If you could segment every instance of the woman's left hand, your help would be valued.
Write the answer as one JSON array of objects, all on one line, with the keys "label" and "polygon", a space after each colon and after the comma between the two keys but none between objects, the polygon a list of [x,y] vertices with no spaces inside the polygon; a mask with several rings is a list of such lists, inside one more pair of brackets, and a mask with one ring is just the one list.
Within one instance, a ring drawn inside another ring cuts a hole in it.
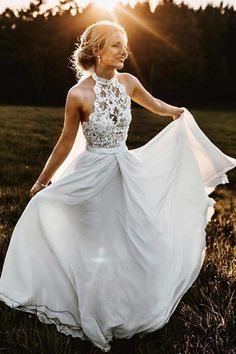
[{"label": "woman's left hand", "polygon": [[173,118],[173,120],[175,120],[179,118],[184,111],[184,109],[180,108],[179,108],[177,112],[176,110],[176,113],[172,116]]}]

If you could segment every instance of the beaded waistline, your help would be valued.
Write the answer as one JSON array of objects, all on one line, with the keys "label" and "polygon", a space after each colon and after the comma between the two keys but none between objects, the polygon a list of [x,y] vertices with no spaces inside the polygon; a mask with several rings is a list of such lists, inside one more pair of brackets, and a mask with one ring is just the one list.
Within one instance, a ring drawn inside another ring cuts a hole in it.
[{"label": "beaded waistline", "polygon": [[128,148],[125,142],[122,142],[119,146],[113,147],[93,147],[89,145],[86,145],[86,150],[90,152],[104,154],[122,153],[123,152],[128,151]]}]

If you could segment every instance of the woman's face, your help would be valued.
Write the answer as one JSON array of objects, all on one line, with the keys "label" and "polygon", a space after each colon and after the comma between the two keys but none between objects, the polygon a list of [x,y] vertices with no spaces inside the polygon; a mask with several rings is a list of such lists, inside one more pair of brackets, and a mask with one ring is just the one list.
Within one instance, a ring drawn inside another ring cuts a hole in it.
[{"label": "woman's face", "polygon": [[103,51],[100,54],[100,64],[104,66],[108,66],[112,68],[115,68],[120,69],[123,67],[125,59],[127,58],[127,39],[123,32],[121,31],[115,31],[109,38],[107,42],[107,44]]}]

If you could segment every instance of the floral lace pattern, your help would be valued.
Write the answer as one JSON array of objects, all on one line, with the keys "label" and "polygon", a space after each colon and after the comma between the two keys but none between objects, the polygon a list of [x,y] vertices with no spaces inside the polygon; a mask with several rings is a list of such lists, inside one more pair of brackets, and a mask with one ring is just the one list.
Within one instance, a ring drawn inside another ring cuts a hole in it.
[{"label": "floral lace pattern", "polygon": [[92,76],[95,81],[94,90],[95,95],[94,110],[90,115],[88,121],[84,121],[82,124],[83,131],[86,139],[86,144],[92,147],[116,147],[118,146],[127,139],[129,126],[132,118],[130,109],[131,103],[131,99],[127,94],[124,85],[120,83],[115,74],[111,79],[106,79],[98,76],[94,71]]}]

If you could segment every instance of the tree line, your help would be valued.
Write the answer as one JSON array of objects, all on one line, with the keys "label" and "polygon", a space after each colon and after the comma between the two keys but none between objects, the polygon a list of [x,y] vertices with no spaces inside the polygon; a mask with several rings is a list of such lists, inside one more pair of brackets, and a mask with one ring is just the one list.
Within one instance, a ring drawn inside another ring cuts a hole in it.
[{"label": "tree line", "polygon": [[[125,28],[128,34],[130,55],[125,64],[124,70],[136,75],[142,83],[154,96],[174,104],[202,106],[227,104],[231,106],[235,105],[236,59],[236,12],[230,7],[223,8],[222,4],[219,8],[209,5],[204,9],[194,10],[183,4],[177,5],[171,0],[165,0],[156,8],[155,12],[151,13],[147,4],[139,4],[134,9],[127,7],[121,7],[115,11],[117,19]],[[19,11],[17,16],[8,8],[0,17],[0,59],[1,69],[0,104],[53,105],[64,105],[67,92],[70,87],[76,83],[75,75],[69,66],[69,57],[75,48],[75,44],[86,27],[93,22],[103,19],[112,19],[112,15],[102,10],[89,5],[83,12],[72,15],[71,8],[64,9],[58,5],[57,12],[50,11],[40,15],[41,0],[37,4],[33,4],[25,11]],[[62,0],[60,4],[65,5],[66,1]]]}]

